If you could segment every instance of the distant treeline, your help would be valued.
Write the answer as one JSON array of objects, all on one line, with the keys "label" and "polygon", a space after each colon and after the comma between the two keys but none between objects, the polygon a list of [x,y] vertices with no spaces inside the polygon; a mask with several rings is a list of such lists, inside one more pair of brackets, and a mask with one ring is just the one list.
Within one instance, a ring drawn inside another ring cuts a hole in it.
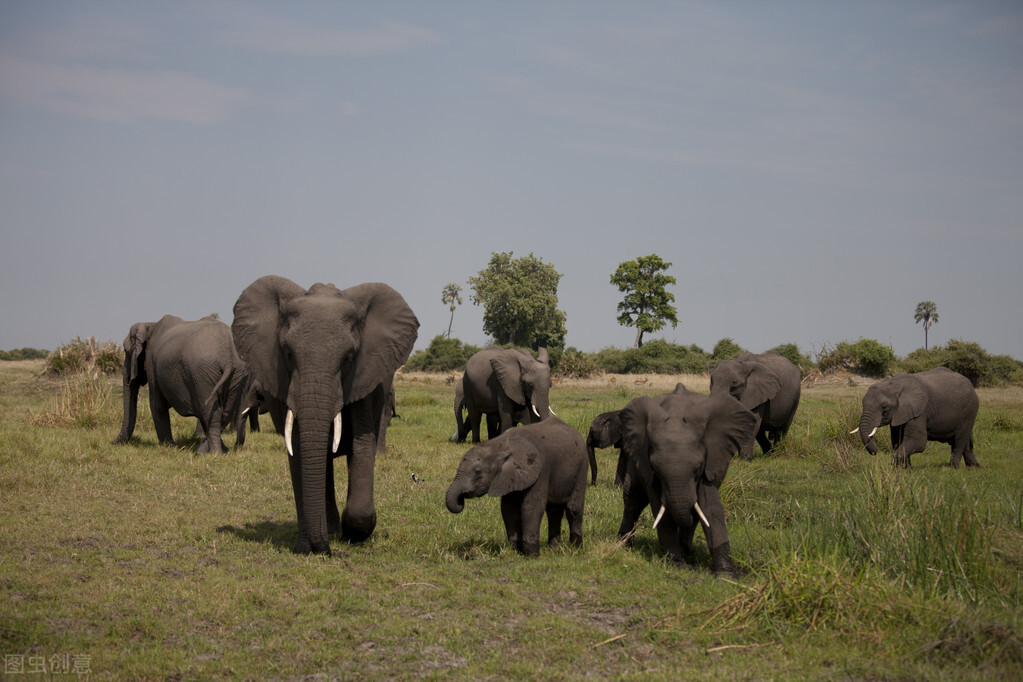
[{"label": "distant treeline", "polygon": [[47,350],[31,348],[25,348],[6,350],[0,350],[0,361],[11,361],[24,360],[45,359],[51,353]]},{"label": "distant treeline", "polygon": [[[943,365],[966,376],[977,386],[1023,385],[1023,363],[1007,355],[991,356],[977,343],[952,339],[947,345],[914,351],[904,358],[897,357],[890,347],[872,339],[861,339],[854,342],[842,342],[833,347],[825,347],[811,357],[792,342],[773,348],[798,366],[804,377],[815,372],[828,373],[843,371],[871,377],[882,377],[899,372],[918,372]],[[678,345],[662,340],[653,340],[638,348],[623,349],[612,347],[589,353],[572,348],[548,348],[553,376],[569,378],[585,378],[603,373],[620,374],[700,374],[708,372],[719,363],[747,351],[728,337],[719,341],[710,353],[695,345]],[[432,340],[428,348],[414,352],[405,365],[406,371],[453,372],[464,370],[466,360],[481,348],[439,335]]]}]

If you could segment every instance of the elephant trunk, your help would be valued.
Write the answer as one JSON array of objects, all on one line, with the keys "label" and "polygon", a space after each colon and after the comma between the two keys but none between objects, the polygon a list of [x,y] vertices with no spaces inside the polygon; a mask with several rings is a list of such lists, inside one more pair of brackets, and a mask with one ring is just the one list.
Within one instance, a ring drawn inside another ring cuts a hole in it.
[{"label": "elephant trunk", "polygon": [[326,508],[327,458],[331,456],[330,431],[334,417],[333,401],[322,400],[323,393],[312,390],[304,397],[301,391],[295,405],[291,438],[294,456],[299,459],[302,507],[299,511],[304,520],[312,552],[330,554]]},{"label": "elephant trunk", "polygon": [[680,491],[677,487],[668,487],[662,494],[662,503],[679,528],[689,528],[693,526],[694,522],[693,510],[697,500],[695,480],[683,486]]},{"label": "elephant trunk", "polygon": [[122,390],[123,408],[122,425],[120,433],[113,442],[115,444],[127,442],[131,438],[136,424],[137,414],[137,402],[140,385],[138,381],[130,379],[130,371],[126,368],[124,375]]},{"label": "elephant trunk", "polygon": [[878,451],[878,447],[874,439],[874,435],[881,422],[879,415],[874,410],[864,410],[858,428],[858,432],[865,447],[871,455],[876,455]]},{"label": "elephant trunk", "polygon": [[451,513],[460,513],[464,510],[465,488],[464,482],[458,476],[449,487],[446,496],[446,506]]}]

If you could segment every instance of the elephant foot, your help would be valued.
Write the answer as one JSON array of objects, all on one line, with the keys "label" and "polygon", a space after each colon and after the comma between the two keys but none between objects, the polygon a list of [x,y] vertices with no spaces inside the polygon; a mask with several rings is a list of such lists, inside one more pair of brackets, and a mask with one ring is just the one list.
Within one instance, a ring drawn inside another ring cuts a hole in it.
[{"label": "elephant foot", "polygon": [[736,577],[737,578],[748,574],[748,572],[739,568],[733,563],[730,553],[730,543],[725,543],[711,550],[712,560],[711,570],[718,576]]},{"label": "elephant foot", "polygon": [[376,513],[372,513],[369,517],[357,524],[353,522],[346,510],[341,517],[341,540],[353,544],[362,543],[369,539],[375,529],[376,521]]},{"label": "elephant foot", "polygon": [[301,555],[318,554],[330,556],[332,555],[329,544],[317,549],[308,538],[298,538],[292,548],[292,553]]},{"label": "elephant foot", "polygon": [[535,542],[523,542],[518,550],[526,557],[533,558],[539,557],[539,541]]}]

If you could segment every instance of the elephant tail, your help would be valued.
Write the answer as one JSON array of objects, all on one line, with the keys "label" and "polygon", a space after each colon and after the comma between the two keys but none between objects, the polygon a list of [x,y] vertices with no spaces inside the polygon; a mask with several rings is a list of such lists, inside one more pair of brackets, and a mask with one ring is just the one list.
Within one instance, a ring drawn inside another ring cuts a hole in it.
[{"label": "elephant tail", "polygon": [[[207,408],[211,405],[215,398],[219,396],[221,391],[225,385],[229,385],[232,377],[235,371],[235,367],[228,367],[222,374],[222,375],[211,391],[204,403],[204,408]],[[221,400],[222,405],[227,402],[225,401]]]}]

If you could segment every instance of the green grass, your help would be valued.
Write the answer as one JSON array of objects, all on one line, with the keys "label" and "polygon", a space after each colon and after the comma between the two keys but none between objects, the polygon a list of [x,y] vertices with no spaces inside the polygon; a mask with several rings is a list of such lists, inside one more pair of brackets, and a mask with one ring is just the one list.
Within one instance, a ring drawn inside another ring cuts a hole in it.
[{"label": "green grass", "polygon": [[[737,581],[713,578],[702,534],[695,539],[702,570],[680,571],[663,562],[649,521],[628,550],[615,541],[621,510],[612,450],[598,451],[599,483],[588,489],[583,548],[542,546],[540,559],[521,558],[504,542],[498,499],[472,499],[460,516],[447,513],[443,494],[467,445],[452,444],[451,388],[440,375],[397,383],[398,413],[376,467],[377,532],[365,546],[334,544],[331,558],[291,555],[296,523],[282,440],[268,431],[250,435],[244,447],[224,455],[196,457],[193,421],[174,417],[175,447],[158,445],[148,409],[141,409],[135,439],[123,446],[110,445],[120,425],[120,381],[105,379],[106,396],[96,396],[96,380],[42,379],[42,361],[0,363],[0,652],[6,659],[84,654],[96,679],[323,677],[559,679],[636,677],[641,679],[796,678],[959,679],[1020,678],[1023,664],[1023,391],[983,389],[975,439],[981,470],[949,469],[948,447],[935,444],[914,457],[912,471],[894,470],[885,452],[871,458],[848,432],[857,423],[862,386],[808,387],[789,437],[773,455],[733,463],[723,490],[735,560],[751,572]],[[637,395],[670,391],[675,378],[635,386],[631,380],[558,383],[551,391],[555,412],[582,432],[599,412],[619,408]]]}]

